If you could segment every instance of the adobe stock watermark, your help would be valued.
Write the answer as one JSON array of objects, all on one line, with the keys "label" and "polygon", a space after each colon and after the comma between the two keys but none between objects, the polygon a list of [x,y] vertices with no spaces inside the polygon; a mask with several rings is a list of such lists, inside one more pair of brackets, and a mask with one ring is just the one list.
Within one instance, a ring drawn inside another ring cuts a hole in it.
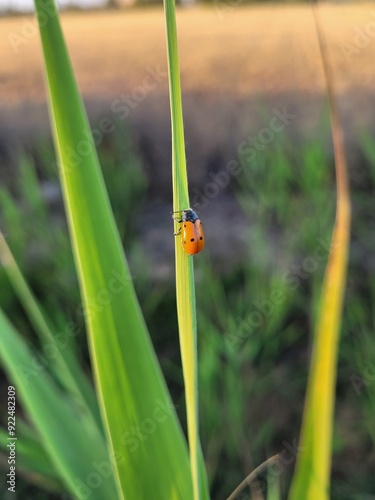
[{"label": "adobe stock watermark", "polygon": [[352,374],[349,378],[358,397],[362,392],[363,388],[371,385],[375,380],[375,364],[369,360],[365,360],[363,363],[362,375]]},{"label": "adobe stock watermark", "polygon": [[375,37],[375,11],[372,11],[370,14],[373,19],[367,22],[364,27],[355,26],[353,29],[353,37],[351,43],[341,43],[340,46],[341,51],[347,62],[351,62],[353,56],[357,55],[371,43]]},{"label": "adobe stock watermark", "polygon": [[290,124],[292,120],[296,118],[295,114],[289,113],[285,105],[281,111],[276,108],[272,109],[273,115],[269,121],[268,126],[260,129],[256,135],[250,135],[243,141],[237,147],[238,160],[231,160],[227,162],[225,168],[217,173],[209,172],[208,175],[212,180],[208,182],[204,185],[203,190],[199,190],[197,187],[193,188],[191,196],[192,200],[192,205],[199,205],[200,209],[207,207],[211,200],[217,197],[221,191],[227,187],[233,178],[242,173],[244,168],[244,164],[254,161],[258,154],[263,151],[272,142],[276,135],[281,133]]},{"label": "adobe stock watermark", "polygon": [[166,422],[173,413],[175,409],[175,405],[172,404],[170,400],[163,401],[157,400],[157,405],[149,417],[143,419],[137,426],[133,426],[128,430],[124,432],[121,438],[121,442],[125,445],[129,452],[133,453],[137,451],[141,443],[148,440],[150,436],[156,432],[160,425]]},{"label": "adobe stock watermark", "polygon": [[[92,470],[85,479],[79,478],[75,478],[75,491],[79,493],[79,498],[83,500],[89,499],[92,495],[94,490],[100,488],[105,480],[113,475],[113,468],[117,465],[123,464],[125,459],[124,453],[133,453],[137,451],[141,443],[149,439],[151,435],[157,432],[158,428],[166,422],[174,412],[175,407],[168,398],[164,401],[157,399],[155,402],[155,407],[149,417],[145,418],[137,425],[133,426],[127,431],[123,433],[120,439],[122,444],[125,446],[127,452],[116,450],[110,453],[109,460],[99,462],[95,461],[91,462]],[[64,494],[61,497],[62,500],[71,500],[71,496]]]},{"label": "adobe stock watermark", "polygon": [[124,269],[121,273],[115,269],[111,269],[111,277],[105,287],[97,291],[96,295],[88,298],[86,303],[82,303],[78,306],[77,311],[78,314],[85,317],[87,324],[94,318],[96,314],[102,312],[112,301],[115,296],[123,292],[124,289],[132,282],[135,277],[130,274],[127,274]]},{"label": "adobe stock watermark", "polygon": [[[20,31],[19,33],[11,32],[7,32],[7,37],[11,46],[15,53],[19,52],[20,48],[28,44],[30,40],[39,34],[38,21],[36,17],[32,20],[26,17],[23,17]],[[58,8],[63,7],[68,3],[68,0],[57,0],[57,8],[51,6],[50,4],[46,3],[40,6],[38,13],[39,24],[41,28],[47,25],[50,19],[54,17],[58,14]]]},{"label": "adobe stock watermark", "polygon": [[235,332],[225,332],[224,338],[229,348],[233,349],[240,346],[253,335],[256,330],[260,328],[274,313],[278,306],[285,302],[287,298],[286,290],[291,291],[295,291],[300,287],[302,282],[310,277],[312,273],[316,272],[322,263],[326,261],[328,255],[332,247],[330,238],[326,240],[318,238],[318,244],[315,248],[312,255],[305,258],[300,266],[294,264],[282,274],[282,279],[284,286],[273,290],[268,298],[264,298],[260,300],[253,300],[251,310],[245,318],[237,317],[238,325]]},{"label": "adobe stock watermark", "polygon": [[[37,376],[45,370],[51,362],[53,362],[69,344],[73,338],[77,336],[81,333],[81,329],[76,321],[70,321],[65,324],[64,330],[53,334],[53,340],[42,344],[39,352],[35,352],[34,345],[30,344],[30,349],[36,353],[32,356],[30,364],[26,365],[18,365],[18,370],[24,381],[25,385],[28,385],[33,377]],[[76,309],[76,314],[85,318],[87,324],[97,313],[101,312],[110,304],[114,297],[123,291],[135,277],[113,269],[111,272],[112,276],[109,280],[107,286],[96,293],[94,297],[90,297],[85,304],[79,304]]]},{"label": "adobe stock watermark", "polygon": [[129,117],[130,113],[139,106],[139,104],[167,78],[168,73],[157,65],[156,67],[147,66],[141,84],[134,87],[129,94],[122,94],[114,99],[110,104],[111,116],[104,117],[99,122],[98,127],[91,130],[91,133],[86,130],[82,130],[82,138],[73,149],[70,145],[63,150],[64,164],[60,161],[56,161],[51,165],[63,174],[70,173],[80,166],[84,159],[93,153],[94,148],[100,145],[106,135],[113,133],[116,128],[116,124],[118,120],[122,121]]}]

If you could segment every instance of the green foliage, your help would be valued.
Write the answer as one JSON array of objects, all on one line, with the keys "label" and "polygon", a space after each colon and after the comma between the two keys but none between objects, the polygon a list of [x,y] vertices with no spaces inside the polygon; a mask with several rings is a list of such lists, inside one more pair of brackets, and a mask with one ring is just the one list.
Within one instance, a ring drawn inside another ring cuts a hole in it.
[{"label": "green foliage", "polygon": [[[249,258],[244,262],[228,268],[225,273],[208,260],[209,246],[199,256],[199,273],[197,277],[198,325],[202,333],[199,338],[199,383],[202,444],[208,468],[213,498],[224,498],[245,476],[251,469],[271,455],[284,449],[283,440],[292,445],[297,436],[297,426],[306,380],[306,345],[318,305],[320,284],[328,252],[318,241],[327,241],[333,219],[334,201],[329,162],[318,145],[301,145],[296,152],[287,142],[282,149],[269,150],[266,164],[271,165],[276,155],[284,154],[287,166],[284,175],[293,180],[289,184],[282,180],[283,188],[274,204],[286,215],[277,223],[273,222],[273,208],[261,210],[261,200],[273,199],[272,168],[258,170],[254,175],[244,172],[248,181],[239,183],[237,194],[251,229],[262,237],[258,242],[252,231],[245,233]],[[364,272],[368,258],[354,252],[351,264],[350,283],[343,326],[343,338],[339,362],[339,386],[336,440],[342,444],[334,450],[332,499],[341,499],[344,491],[354,500],[356,492],[371,493],[371,468],[364,458],[362,472],[343,479],[340,467],[347,467],[347,457],[353,453],[363,457],[372,431],[370,416],[375,410],[373,397],[374,380],[368,378],[372,360],[372,279]],[[53,252],[19,253],[26,282],[37,284],[38,297],[43,309],[56,324],[55,331],[60,333],[70,318],[78,322],[76,293],[72,287],[72,267],[60,264],[71,259],[67,231],[63,223],[55,224],[60,210],[45,201],[46,228],[61,228],[61,244]],[[178,403],[183,396],[178,355],[174,351],[170,333],[176,331],[172,283],[155,283],[147,270],[151,264],[134,258],[131,273],[137,276],[137,291],[168,380],[173,389],[174,399]],[[372,218],[372,180],[366,181],[366,192],[362,187],[361,175],[354,187],[355,212],[354,229],[356,238],[360,237],[366,251],[368,238],[372,238],[365,221]],[[262,324],[255,326],[245,322],[256,309],[253,301],[269,300],[274,285],[285,292],[285,301],[275,305],[271,315],[262,314]],[[0,273],[3,295],[0,303],[7,304],[8,315],[24,326],[22,331],[30,335],[31,330],[4,276]],[[314,255],[317,245],[324,258],[315,271],[305,272],[308,276],[292,282],[292,289],[281,279],[284,272],[296,278],[292,265],[303,266],[304,258]],[[44,186],[55,182],[55,170],[48,171],[44,164],[50,163],[49,145],[40,144],[34,154],[40,172],[39,189],[43,198]],[[27,246],[36,241],[32,211],[8,195],[23,227],[30,227],[25,233]],[[131,241],[126,242],[131,254],[136,234],[134,213],[130,221],[126,212],[119,211],[119,227],[129,225]],[[292,465],[282,467],[281,475],[271,474],[274,484],[280,478],[283,498],[286,493],[286,481],[290,476]],[[53,489],[46,469],[45,476],[25,476],[42,487]],[[85,348],[81,328],[80,334],[71,339],[78,342],[76,352],[81,363]],[[37,242],[42,248],[53,240],[54,232],[46,229]],[[364,378],[366,382],[357,395],[351,379],[353,375]],[[321,159],[316,165],[321,175],[316,172],[309,184],[304,179],[312,169],[313,158]],[[59,289],[51,291],[48,272],[59,279]],[[16,249],[16,233],[7,230],[9,244]],[[140,194],[126,202],[140,210]],[[118,140],[114,139],[109,148],[117,158]],[[270,249],[259,268],[259,259],[265,246]],[[178,405],[179,417],[184,421],[184,405]],[[131,169],[128,176],[129,182],[139,173]],[[374,164],[369,161],[363,172],[370,172]],[[352,420],[346,417],[346,407],[351,408]],[[51,294],[57,292],[59,299],[52,300]],[[59,301],[64,307],[58,312]],[[127,152],[130,161],[134,153]],[[104,155],[100,145],[99,156]],[[113,165],[114,177],[118,172]],[[351,441],[354,432],[356,442]],[[111,203],[113,196],[109,187]]]},{"label": "green foliage", "polygon": [[[188,470],[188,457],[185,441],[154,353],[135,293],[130,272],[124,256],[93,143],[86,141],[87,147],[84,154],[80,152],[80,145],[91,132],[71,68],[57,15],[47,23],[39,23],[51,102],[51,112],[65,205],[88,331],[90,352],[101,411],[119,497],[142,498],[189,497],[191,485]],[[137,450],[130,446],[128,436],[131,430],[151,419],[158,421],[155,431],[149,434],[147,441],[137,442]],[[160,405],[167,405],[168,426],[164,425],[154,415]],[[37,14],[42,14],[43,4],[36,0]]]},{"label": "green foliage", "polygon": [[[2,239],[1,254],[6,275],[0,273],[0,302],[8,314],[0,313],[0,353],[3,368],[16,388],[28,420],[18,419],[19,461],[21,473],[45,489],[56,492],[68,491],[79,499],[94,463],[101,462],[109,473],[92,492],[92,498],[193,498],[208,498],[198,432],[198,368],[202,438],[213,497],[223,498],[257,465],[294,440],[306,379],[306,343],[317,317],[322,278],[328,255],[328,240],[334,220],[334,184],[324,152],[314,144],[299,146],[298,152],[288,144],[278,144],[245,166],[235,195],[250,224],[244,238],[249,258],[220,277],[207,248],[200,258],[198,281],[198,320],[200,335],[197,341],[193,265],[176,238],[177,306],[186,394],[187,423],[191,464],[189,469],[187,447],[152,348],[120,243],[131,250],[135,229],[132,222],[147,184],[138,158],[130,151],[128,132],[118,127],[112,144],[101,149],[102,176],[93,147],[85,159],[71,154],[90,130],[69,64],[56,16],[41,30],[51,98],[51,108],[66,210],[85,309],[67,346],[58,346],[59,332],[65,331],[71,317],[76,317],[79,296],[65,224],[58,213],[50,212],[39,176],[55,185],[56,169],[51,171],[50,148],[42,144],[33,159],[23,152],[19,157],[19,180],[15,199],[5,187],[0,189],[0,204],[10,246]],[[370,436],[375,450],[375,438],[371,421],[375,406],[372,374],[374,343],[372,339],[373,315],[369,321],[370,306],[362,301],[367,292],[374,296],[373,283],[363,279],[360,293],[355,278],[350,282],[348,307],[343,324],[343,335],[347,340],[352,330],[361,334],[342,349],[340,357],[346,364],[338,376],[347,396],[366,422],[358,452]],[[174,210],[188,207],[188,196],[173,2],[166,1],[173,140]],[[160,301],[172,310],[175,304],[151,289],[146,264],[137,250],[136,274],[141,277],[139,291],[152,330]],[[82,362],[83,318],[87,320],[91,356],[102,418],[98,413],[98,403]],[[280,475],[287,473],[282,463],[281,473],[270,469],[255,487],[267,489],[267,499],[277,499]],[[160,422],[144,441],[134,440],[134,430],[165,408],[168,426]],[[334,445],[336,456],[348,449],[345,423],[339,422]],[[114,271],[122,277],[120,290],[98,304],[97,296],[107,291]],[[371,139],[363,139],[363,148],[373,175],[375,153]],[[372,217],[372,198],[357,198],[362,210]],[[171,360],[167,366],[168,378],[180,381],[178,368]],[[333,485],[332,498],[341,498],[346,487],[339,482]],[[352,370],[362,379],[359,395],[353,389]],[[363,492],[370,491],[370,474],[364,473]],[[355,229],[363,236],[369,232],[359,219]],[[6,448],[6,432],[0,431],[0,448]],[[53,349],[53,359],[46,359],[46,346]],[[160,326],[175,331],[173,314],[169,325]],[[104,180],[109,191],[113,215],[106,195]],[[40,158],[44,158],[49,171],[41,169]],[[20,336],[7,317],[26,335]],[[201,355],[197,368],[197,346]],[[355,477],[346,480],[356,486]]]},{"label": "green foliage", "polygon": [[[5,368],[16,387],[16,392],[39,434],[43,447],[42,457],[46,452],[66,488],[79,498],[81,487],[79,480],[85,482],[93,470],[93,456],[100,463],[109,463],[106,445],[101,432],[91,413],[73,399],[64,393],[46,371],[39,372],[35,367],[35,357],[19,335],[0,310],[0,328],[2,333],[0,343],[1,358]],[[111,475],[97,488],[92,493],[92,498],[114,498],[116,494],[115,484]],[[48,482],[49,470],[42,467],[40,459],[38,464]],[[21,457],[25,461],[27,453],[21,450]],[[33,452],[34,458],[38,458],[35,448]],[[17,434],[21,441],[25,438],[21,435]],[[93,442],[95,446],[95,454],[93,455]],[[82,425],[77,425],[78,420]]]},{"label": "green foliage", "polygon": [[[82,411],[87,417],[82,421],[87,434],[80,430],[77,418],[68,414],[63,395],[46,372],[31,381],[29,391],[17,368],[21,362],[30,370],[34,359],[19,335],[12,328],[4,316],[0,318],[5,331],[0,346],[0,354],[8,373],[15,381],[22,401],[42,435],[45,450],[53,461],[64,483],[74,496],[80,498],[85,494],[79,483],[85,481],[93,469],[93,457],[108,470],[99,486],[91,489],[93,498],[190,498],[191,485],[186,444],[152,347],[138,303],[113,216],[93,143],[85,139],[91,135],[88,122],[72,71],[59,23],[56,7],[52,0],[46,3],[36,0],[50,99],[50,109],[56,149],[58,154],[58,166],[83,303],[83,312],[86,322],[99,402],[106,438],[106,443],[91,410],[83,404]],[[4,241],[2,256],[4,264],[11,268],[10,276],[40,336],[52,343],[56,340],[49,330]],[[147,435],[147,442],[137,439],[136,448],[130,445],[132,430],[151,420],[156,429]],[[43,212],[37,189],[23,194],[40,216]],[[69,380],[70,370],[65,371],[65,356],[58,350],[57,359],[64,369],[63,381]],[[70,385],[64,387],[70,397],[80,395],[80,390]],[[75,440],[81,451],[71,460],[75,450],[64,445]],[[32,169],[26,169],[26,184],[35,182]],[[44,22],[46,8],[49,13],[48,23]],[[165,410],[162,420],[160,416],[161,407]],[[83,153],[81,148],[84,141],[86,147]],[[168,426],[163,424],[167,418]]]},{"label": "green foliage", "polygon": [[[205,466],[202,456],[199,435],[198,393],[197,336],[195,289],[193,259],[185,253],[182,247],[179,236],[175,240],[176,297],[180,344],[185,390],[188,435],[193,493],[194,500],[209,498]],[[182,108],[180,76],[178,57],[177,34],[175,8],[175,0],[165,0],[164,7],[166,22],[169,85],[170,95],[172,137],[172,173],[173,195],[173,210],[178,217],[180,211],[190,207],[188,189],[188,182],[186,165],[184,131]],[[179,225],[175,224],[175,234],[179,229]]]}]

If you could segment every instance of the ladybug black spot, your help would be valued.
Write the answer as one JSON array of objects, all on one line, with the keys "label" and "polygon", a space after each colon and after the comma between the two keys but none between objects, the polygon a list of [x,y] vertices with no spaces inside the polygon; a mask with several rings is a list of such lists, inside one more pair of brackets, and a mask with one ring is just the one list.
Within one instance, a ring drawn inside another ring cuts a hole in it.
[{"label": "ladybug black spot", "polygon": [[192,239],[189,241],[194,242],[195,241],[194,238],[190,238]]},{"label": "ladybug black spot", "polygon": [[186,224],[184,224],[184,227],[186,227]]},{"label": "ladybug black spot", "polygon": [[200,237],[200,240],[203,240],[203,237]]}]

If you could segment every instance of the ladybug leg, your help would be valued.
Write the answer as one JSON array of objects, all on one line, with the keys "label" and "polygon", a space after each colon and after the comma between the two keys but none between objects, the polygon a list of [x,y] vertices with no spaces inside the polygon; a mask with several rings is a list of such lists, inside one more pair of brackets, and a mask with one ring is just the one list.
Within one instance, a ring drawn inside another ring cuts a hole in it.
[{"label": "ladybug leg", "polygon": [[[176,212],[172,212],[172,218],[176,223],[180,224],[184,221],[181,219],[180,221],[178,218],[174,217],[173,213],[174,213]],[[175,233],[173,234],[176,236],[180,234],[182,229],[181,226],[178,231]]]}]

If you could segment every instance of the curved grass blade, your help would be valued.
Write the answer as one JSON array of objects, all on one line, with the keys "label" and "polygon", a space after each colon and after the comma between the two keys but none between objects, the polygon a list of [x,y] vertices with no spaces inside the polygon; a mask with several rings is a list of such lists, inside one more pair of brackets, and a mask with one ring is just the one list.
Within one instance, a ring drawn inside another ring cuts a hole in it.
[{"label": "curved grass blade", "polygon": [[[101,408],[114,468],[118,484],[119,498],[190,499],[192,489],[186,443],[155,355],[137,299],[105,188],[87,118],[75,81],[60,26],[55,6],[52,0],[35,0],[38,16],[50,96],[50,111],[54,132],[65,205],[84,307],[84,314],[88,329],[90,351]],[[47,24],[44,19],[46,9],[50,14]],[[141,428],[150,429],[152,424],[152,432],[142,433]]]},{"label": "curved grass blade", "polygon": [[[199,436],[198,405],[197,345],[197,334],[195,292],[193,258],[187,255],[183,249],[178,236],[175,240],[176,272],[176,296],[180,345],[185,391],[189,448],[190,452],[191,473],[193,482],[194,499],[209,498],[206,472],[201,451]],[[172,134],[172,172],[173,194],[173,211],[179,211],[190,207],[189,201],[184,136],[180,77],[178,57],[176,18],[174,0],[164,0],[164,6],[166,22],[168,65]],[[175,232],[179,229],[176,225]]]},{"label": "curved grass blade", "polygon": [[260,473],[279,460],[279,456],[278,454],[271,457],[254,469],[236,488],[228,497],[227,500],[236,500],[239,494],[255,480]]},{"label": "curved grass blade", "polygon": [[318,16],[313,3],[313,10],[325,76],[330,107],[337,187],[336,218],[331,241],[331,249],[324,278],[320,308],[316,326],[300,442],[300,450],[288,500],[328,500],[329,493],[335,393],[336,373],[336,365],[341,317],[344,295],[350,236],[350,201],[343,133],[336,108],[332,84],[332,76],[326,56],[326,46]]},{"label": "curved grass blade", "polygon": [[48,363],[48,367],[62,386],[75,397],[76,401],[80,403],[82,407],[92,414],[97,422],[99,430],[103,428],[99,414],[99,411],[93,388],[82,370],[69,342],[70,338],[66,338],[60,347],[55,338],[52,332],[48,321],[32,293],[18,266],[12,253],[2,233],[0,231],[0,261],[13,288],[38,336],[42,351],[47,350],[53,354],[46,359]]}]

